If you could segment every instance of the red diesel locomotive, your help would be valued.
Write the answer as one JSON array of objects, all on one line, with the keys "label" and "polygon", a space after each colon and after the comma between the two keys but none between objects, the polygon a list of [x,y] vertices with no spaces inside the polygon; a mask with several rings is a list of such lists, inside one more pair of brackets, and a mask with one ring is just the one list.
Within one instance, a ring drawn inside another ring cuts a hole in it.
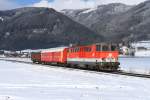
[{"label": "red diesel locomotive", "polygon": [[31,54],[31,58],[34,63],[39,63],[48,64],[59,65],[68,67],[79,68],[87,69],[101,71],[117,71],[119,67],[118,57],[119,53],[118,54],[117,46],[112,44],[106,44],[102,43],[100,44],[96,44],[85,46],[81,46],[65,47],[51,48],[53,49],[44,50],[39,53],[33,53]]}]

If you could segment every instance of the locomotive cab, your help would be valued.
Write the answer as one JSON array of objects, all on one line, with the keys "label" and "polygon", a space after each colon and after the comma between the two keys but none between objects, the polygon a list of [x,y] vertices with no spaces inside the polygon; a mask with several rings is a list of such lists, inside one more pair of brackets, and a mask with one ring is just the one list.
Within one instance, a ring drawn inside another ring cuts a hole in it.
[{"label": "locomotive cab", "polygon": [[98,66],[100,70],[113,71],[117,70],[119,67],[120,63],[118,61],[118,54],[119,56],[118,48],[116,44],[109,44],[103,43],[101,44],[96,44],[96,51],[97,57],[101,59],[101,61],[99,62],[97,62],[97,66]]}]

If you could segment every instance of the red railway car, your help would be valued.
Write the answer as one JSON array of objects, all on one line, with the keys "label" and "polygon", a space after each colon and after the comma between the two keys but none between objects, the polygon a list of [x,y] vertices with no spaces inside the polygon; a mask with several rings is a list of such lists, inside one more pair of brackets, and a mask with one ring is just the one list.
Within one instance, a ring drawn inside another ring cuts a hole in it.
[{"label": "red railway car", "polygon": [[52,48],[47,50],[43,50],[41,53],[41,62],[46,63],[52,63],[61,64],[65,64],[67,61],[67,47],[60,47],[56,48]]},{"label": "red railway car", "polygon": [[31,55],[31,60],[35,63],[40,63],[41,61],[41,52],[32,52]]}]

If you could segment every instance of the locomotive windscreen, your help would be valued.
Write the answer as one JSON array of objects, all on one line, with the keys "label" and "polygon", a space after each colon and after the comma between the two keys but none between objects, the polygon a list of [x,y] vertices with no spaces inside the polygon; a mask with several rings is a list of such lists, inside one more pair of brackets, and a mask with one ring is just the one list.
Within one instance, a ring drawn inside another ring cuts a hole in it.
[{"label": "locomotive windscreen", "polygon": [[109,46],[110,45],[103,45],[102,47],[102,51],[110,51]]},{"label": "locomotive windscreen", "polygon": [[100,44],[96,45],[96,51],[113,51],[117,50],[117,46],[116,45],[106,44]]},{"label": "locomotive windscreen", "polygon": [[96,51],[110,51],[109,46],[110,45],[96,45]]},{"label": "locomotive windscreen", "polygon": [[113,45],[111,45],[111,51],[113,51],[117,50],[117,46]]}]

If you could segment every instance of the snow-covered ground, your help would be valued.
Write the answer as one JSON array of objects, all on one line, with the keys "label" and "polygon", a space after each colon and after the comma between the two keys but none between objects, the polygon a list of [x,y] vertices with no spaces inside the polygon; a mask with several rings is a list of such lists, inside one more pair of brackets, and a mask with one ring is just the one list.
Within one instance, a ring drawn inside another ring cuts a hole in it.
[{"label": "snow-covered ground", "polygon": [[150,100],[150,88],[149,83],[150,85],[150,80],[148,79],[131,77],[127,76],[114,75],[101,73],[89,72],[78,70],[64,69],[60,67],[59,68],[51,67],[45,67],[38,65],[32,65],[19,63],[15,63],[3,61],[0,61],[0,100]]},{"label": "snow-covered ground", "polygon": [[5,58],[5,56],[4,55],[0,55],[0,58]]},{"label": "snow-covered ground", "polygon": [[150,57],[150,50],[145,50],[141,51],[136,51],[135,54],[136,57]]},{"label": "snow-covered ground", "polygon": [[15,57],[17,58],[13,57],[1,57],[0,55],[0,59],[13,60],[19,61],[32,62],[31,59],[32,58],[21,58]]},{"label": "snow-covered ground", "polygon": [[129,58],[119,58],[119,61],[121,65],[120,64],[121,70],[123,70],[129,72],[131,72],[143,74],[150,74],[150,57],[134,57],[136,58],[132,57],[127,57]]}]

